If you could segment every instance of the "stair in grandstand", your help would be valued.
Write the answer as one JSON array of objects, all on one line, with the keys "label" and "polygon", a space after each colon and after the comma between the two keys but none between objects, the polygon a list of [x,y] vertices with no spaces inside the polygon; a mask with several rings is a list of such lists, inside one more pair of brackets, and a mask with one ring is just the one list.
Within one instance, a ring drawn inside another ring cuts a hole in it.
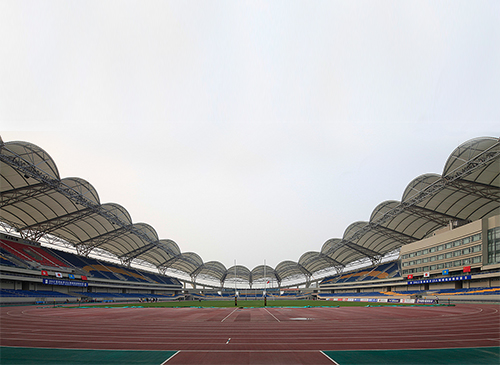
[{"label": "stair in grandstand", "polygon": [[0,247],[0,257],[2,265],[15,266],[20,268],[31,269],[32,265],[20,259],[13,255],[9,252]]}]

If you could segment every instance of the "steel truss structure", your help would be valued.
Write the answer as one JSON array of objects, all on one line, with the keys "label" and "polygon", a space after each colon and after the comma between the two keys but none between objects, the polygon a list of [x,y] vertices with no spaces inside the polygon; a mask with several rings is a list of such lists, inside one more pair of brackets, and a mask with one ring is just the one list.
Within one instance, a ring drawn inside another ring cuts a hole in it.
[{"label": "steel truss structure", "polygon": [[313,251],[304,253],[297,261],[283,261],[274,268],[261,265],[252,270],[240,265],[227,268],[218,261],[203,262],[200,256],[192,252],[182,252],[173,240],[159,239],[154,228],[144,223],[133,223],[126,208],[114,203],[101,204],[97,193],[89,182],[78,178],[60,178],[56,164],[44,150],[28,142],[3,142],[0,138],[0,225],[7,232],[15,231],[25,239],[36,242],[44,238],[55,244],[71,246],[81,255],[88,255],[92,252],[107,252],[125,265],[140,263],[156,268],[160,273],[178,272],[190,277],[192,282],[201,279],[217,282],[222,286],[228,281],[240,281],[249,285],[270,281],[280,286],[285,282],[299,278],[309,284],[313,275],[333,269],[340,274],[352,263],[367,259],[373,264],[379,263],[387,254],[392,254],[402,246],[424,238],[436,230],[453,222],[461,224],[497,214],[500,206],[500,140],[496,137],[484,137],[470,140],[457,147],[447,160],[442,174],[425,174],[416,178],[407,186],[401,201],[384,201],[375,208],[368,222],[354,222],[346,229],[342,238],[333,238],[326,241],[319,252]]}]

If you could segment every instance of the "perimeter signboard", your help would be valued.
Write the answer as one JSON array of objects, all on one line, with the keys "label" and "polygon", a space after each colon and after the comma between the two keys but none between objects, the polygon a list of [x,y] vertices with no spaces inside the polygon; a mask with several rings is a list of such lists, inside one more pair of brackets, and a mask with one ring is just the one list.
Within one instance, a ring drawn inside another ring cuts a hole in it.
[{"label": "perimeter signboard", "polygon": [[429,279],[417,280],[407,281],[408,285],[419,284],[433,283],[448,282],[454,281],[469,280],[471,279],[471,275],[464,275],[460,276],[452,277],[441,278]]},{"label": "perimeter signboard", "polygon": [[66,280],[48,279],[43,279],[43,284],[50,285],[54,285],[71,286],[84,287],[88,287],[88,283],[86,282],[70,281]]}]

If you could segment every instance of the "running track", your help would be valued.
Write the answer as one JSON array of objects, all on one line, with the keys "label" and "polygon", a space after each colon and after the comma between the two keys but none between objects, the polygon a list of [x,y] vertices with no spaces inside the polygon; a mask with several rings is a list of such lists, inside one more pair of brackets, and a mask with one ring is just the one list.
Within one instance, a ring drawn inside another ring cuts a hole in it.
[{"label": "running track", "polygon": [[7,346],[84,349],[145,350],[170,350],[181,351],[168,361],[166,365],[194,363],[213,364],[265,363],[284,364],[333,364],[321,351],[331,350],[420,349],[500,346],[500,305],[464,304],[451,307],[356,307],[322,308],[100,308],[0,307],[0,345]]}]

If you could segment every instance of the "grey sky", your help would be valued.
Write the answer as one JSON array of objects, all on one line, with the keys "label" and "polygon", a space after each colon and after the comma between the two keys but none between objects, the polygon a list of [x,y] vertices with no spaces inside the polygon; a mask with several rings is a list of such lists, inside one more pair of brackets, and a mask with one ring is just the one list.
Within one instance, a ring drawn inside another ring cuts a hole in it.
[{"label": "grey sky", "polygon": [[183,252],[194,251],[206,261],[217,260],[230,267],[234,259],[251,269],[265,260],[271,267],[286,259],[297,260],[305,251],[318,251],[327,239],[341,236],[351,222],[368,219],[375,206],[387,199],[399,200],[408,182],[426,172],[440,173],[453,148],[473,137],[500,135],[500,1],[395,1],[178,2],[157,1],[1,1],[0,6],[0,128],[3,141],[23,140],[38,144],[55,159],[62,177],[77,176],[88,180],[98,191],[102,202],[116,202],[126,207],[135,222],[146,222],[156,229],[160,237],[176,240]]}]

